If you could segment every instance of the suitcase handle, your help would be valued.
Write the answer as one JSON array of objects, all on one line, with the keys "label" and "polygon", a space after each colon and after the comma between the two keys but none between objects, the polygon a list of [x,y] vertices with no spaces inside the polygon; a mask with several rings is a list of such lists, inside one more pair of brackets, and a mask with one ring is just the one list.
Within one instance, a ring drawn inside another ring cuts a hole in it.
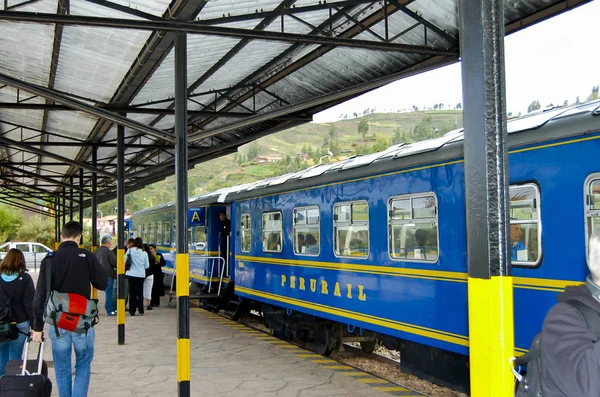
[{"label": "suitcase handle", "polygon": [[[26,375],[26,368],[28,359],[29,347],[32,340],[31,335],[26,338],[23,354],[23,362],[21,375]],[[37,356],[38,364],[37,372],[34,374],[42,374],[43,355],[43,351],[45,340],[42,332],[42,341],[39,348]]]}]

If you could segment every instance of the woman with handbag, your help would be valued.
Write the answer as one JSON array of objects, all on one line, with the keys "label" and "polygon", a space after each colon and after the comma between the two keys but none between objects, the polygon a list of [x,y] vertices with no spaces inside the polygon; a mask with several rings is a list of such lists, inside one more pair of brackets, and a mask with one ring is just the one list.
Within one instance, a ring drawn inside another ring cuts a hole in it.
[{"label": "woman with handbag", "polygon": [[146,271],[149,267],[148,255],[144,249],[143,240],[139,236],[135,240],[134,245],[126,252],[126,264],[129,256],[131,265],[125,274],[127,278],[129,286],[129,313],[132,317],[136,315],[136,309],[138,309],[140,316],[144,314],[144,304],[143,287],[146,276]]},{"label": "woman with handbag", "polygon": [[29,333],[30,326],[33,322],[34,283],[31,277],[27,272],[26,263],[23,253],[17,249],[10,249],[0,264],[0,323],[9,323],[0,325],[0,372],[0,376],[5,373],[6,365],[10,360],[21,360],[25,339]]}]

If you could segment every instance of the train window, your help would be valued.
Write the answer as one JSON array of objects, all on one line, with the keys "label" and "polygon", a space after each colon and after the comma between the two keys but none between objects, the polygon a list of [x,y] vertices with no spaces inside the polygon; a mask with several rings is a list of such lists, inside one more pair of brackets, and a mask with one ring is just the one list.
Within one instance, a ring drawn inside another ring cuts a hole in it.
[{"label": "train window", "polygon": [[516,265],[533,266],[537,265],[541,256],[541,231],[539,203],[540,203],[540,196],[538,187],[534,184],[527,184],[523,185],[509,186],[510,241],[511,255],[511,262]]},{"label": "train window", "polygon": [[294,209],[294,251],[296,254],[309,255],[319,255],[320,251],[320,214],[319,207],[314,207],[298,208]]},{"label": "train window", "polygon": [[392,259],[400,259],[405,260],[435,262],[439,256],[438,226],[437,217],[437,201],[434,193],[425,193],[391,198],[389,204],[388,228],[389,240],[389,254]]},{"label": "train window", "polygon": [[340,203],[334,205],[334,252],[336,256],[363,257],[368,257],[369,253],[369,223],[368,204],[365,202],[352,202],[350,203]]},{"label": "train window", "polygon": [[162,245],[163,238],[162,229],[162,224],[159,222],[157,222],[156,225],[156,245]]},{"label": "train window", "polygon": [[146,241],[146,226],[147,225],[143,224],[141,226],[141,232],[140,236],[145,243]]},{"label": "train window", "polygon": [[174,248],[176,248],[177,242],[176,223],[175,219],[174,221],[173,219],[172,226],[172,239],[171,246]]},{"label": "train window", "polygon": [[148,226],[148,240],[147,242],[148,244],[156,242],[154,241],[155,231],[154,224],[152,223],[151,222]]},{"label": "train window", "polygon": [[282,216],[281,212],[267,212],[262,215],[263,220],[262,225],[263,234],[262,237],[263,251],[274,252],[282,252]]},{"label": "train window", "polygon": [[252,232],[251,227],[251,218],[250,214],[242,214],[241,219],[241,252],[250,252],[251,248],[251,236]]},{"label": "train window", "polygon": [[169,222],[165,222],[163,232],[164,230],[164,237],[163,242],[164,240],[164,245],[169,246],[170,246],[171,242],[170,233],[170,224]]},{"label": "train window", "polygon": [[600,234],[600,173],[596,173],[587,178],[586,183],[586,253],[587,251],[587,243],[592,235],[596,235]]}]

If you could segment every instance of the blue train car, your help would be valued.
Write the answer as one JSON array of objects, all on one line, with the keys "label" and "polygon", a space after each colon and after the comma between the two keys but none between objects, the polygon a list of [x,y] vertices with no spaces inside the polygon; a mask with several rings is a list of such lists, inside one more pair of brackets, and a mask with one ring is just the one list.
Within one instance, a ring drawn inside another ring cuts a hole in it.
[{"label": "blue train car", "polygon": [[[249,300],[278,335],[310,340],[319,352],[326,353],[344,340],[360,341],[365,351],[371,351],[375,340],[401,352],[402,364],[453,381],[462,376],[468,381],[468,356],[469,352],[463,134],[462,129],[428,141],[393,146],[382,152],[348,159],[251,184],[224,189],[194,199],[196,204],[225,206],[231,217],[231,261],[236,299]],[[540,330],[543,318],[565,286],[582,283],[586,276],[586,243],[591,233],[600,232],[600,165],[595,157],[600,150],[600,101],[577,106],[542,111],[509,122],[509,210],[514,290],[515,354],[526,351],[534,335]]]},{"label": "blue train car", "polygon": [[[225,207],[220,205],[202,206],[197,206],[190,202],[187,216],[188,230],[188,250],[190,258],[190,278],[193,284],[192,289],[196,291],[200,291],[210,284],[209,281],[216,283],[223,269],[223,283],[229,283],[229,269],[223,266],[224,260],[219,259],[219,213],[225,211]],[[174,286],[176,243],[176,233],[175,202],[171,202],[136,212],[132,216],[134,233],[136,237],[141,237],[145,243],[154,243],[157,247],[157,251],[163,255],[167,264],[163,270],[166,275],[165,280],[166,285]]]}]

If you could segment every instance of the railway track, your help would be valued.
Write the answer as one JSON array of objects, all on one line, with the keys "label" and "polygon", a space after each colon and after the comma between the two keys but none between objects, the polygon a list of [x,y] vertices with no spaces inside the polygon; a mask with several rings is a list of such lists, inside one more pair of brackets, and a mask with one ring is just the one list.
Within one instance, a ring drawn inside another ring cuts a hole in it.
[{"label": "railway track", "polygon": [[[438,384],[434,378],[424,379],[401,371],[398,352],[388,350],[379,345],[374,352],[370,354],[365,353],[359,348],[355,347],[352,343],[343,344],[343,348],[335,350],[328,358],[344,365],[350,366],[376,378],[380,378],[393,384],[411,389],[430,397],[467,397],[468,395],[458,390]],[[262,318],[256,314],[250,313],[240,318],[238,322],[252,329],[271,335],[271,331],[265,324]],[[312,350],[310,346],[297,341],[286,341],[308,350]]]}]

